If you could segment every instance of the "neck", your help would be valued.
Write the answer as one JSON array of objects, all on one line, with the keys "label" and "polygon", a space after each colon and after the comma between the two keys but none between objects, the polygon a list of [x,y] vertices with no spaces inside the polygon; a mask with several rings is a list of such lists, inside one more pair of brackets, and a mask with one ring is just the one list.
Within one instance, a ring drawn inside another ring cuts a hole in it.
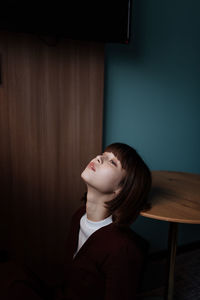
[{"label": "neck", "polygon": [[113,199],[113,194],[103,194],[93,188],[88,186],[87,199],[86,206],[86,210],[87,218],[92,221],[97,222],[103,220],[109,216],[108,210],[107,210],[105,202],[109,201],[109,200]]}]

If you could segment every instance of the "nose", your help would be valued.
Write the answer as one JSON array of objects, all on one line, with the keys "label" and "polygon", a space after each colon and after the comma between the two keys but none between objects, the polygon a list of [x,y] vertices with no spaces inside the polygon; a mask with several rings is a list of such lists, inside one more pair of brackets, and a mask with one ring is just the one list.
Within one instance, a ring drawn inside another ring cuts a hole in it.
[{"label": "nose", "polygon": [[96,158],[98,163],[101,164],[103,163],[103,159],[101,155],[98,155]]}]

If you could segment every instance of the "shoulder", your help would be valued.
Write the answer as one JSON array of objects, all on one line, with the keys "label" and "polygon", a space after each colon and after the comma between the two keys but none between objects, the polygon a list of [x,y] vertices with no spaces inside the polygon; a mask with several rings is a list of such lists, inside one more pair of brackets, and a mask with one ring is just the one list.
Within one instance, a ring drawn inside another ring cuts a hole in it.
[{"label": "shoulder", "polygon": [[140,256],[146,255],[146,253],[148,249],[148,243],[141,237],[128,227],[119,227],[114,224],[111,224],[99,231],[99,240],[103,246],[107,249],[110,254],[116,256],[121,256],[122,253],[126,254],[130,256],[138,254]]},{"label": "shoulder", "polygon": [[[143,242],[139,236],[129,228],[119,228],[114,225],[107,227],[106,232],[102,230],[98,246],[96,243],[95,252],[95,259],[96,263],[100,266],[104,274],[106,274],[112,278],[116,277],[121,278],[123,271],[123,277],[127,279],[129,275],[133,276],[133,274],[139,274],[144,264],[147,252],[144,246]],[[91,259],[93,256],[93,251],[91,251]]]}]

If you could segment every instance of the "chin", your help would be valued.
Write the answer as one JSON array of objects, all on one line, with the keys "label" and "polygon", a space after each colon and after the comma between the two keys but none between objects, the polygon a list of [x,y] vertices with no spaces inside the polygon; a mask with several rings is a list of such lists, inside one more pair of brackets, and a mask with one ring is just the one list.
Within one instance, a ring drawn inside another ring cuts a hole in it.
[{"label": "chin", "polygon": [[81,174],[81,178],[87,183],[88,176],[87,175],[87,170],[85,169]]},{"label": "chin", "polygon": [[81,175],[81,179],[83,179],[84,181],[84,176],[82,171]]}]

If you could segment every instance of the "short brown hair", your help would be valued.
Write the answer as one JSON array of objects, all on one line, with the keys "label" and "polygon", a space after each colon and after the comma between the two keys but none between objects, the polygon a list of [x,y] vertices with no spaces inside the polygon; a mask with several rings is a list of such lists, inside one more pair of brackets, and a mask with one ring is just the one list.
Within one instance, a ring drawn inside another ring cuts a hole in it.
[{"label": "short brown hair", "polygon": [[107,202],[106,205],[109,212],[112,216],[114,223],[120,225],[129,225],[136,219],[140,212],[140,211],[144,209],[147,204],[148,195],[151,187],[151,172],[146,164],[140,156],[135,149],[126,144],[120,143],[113,143],[105,148],[104,152],[111,152],[118,158],[121,163],[123,169],[125,169],[126,173],[125,177],[121,183],[122,187],[120,192],[114,199]]}]

